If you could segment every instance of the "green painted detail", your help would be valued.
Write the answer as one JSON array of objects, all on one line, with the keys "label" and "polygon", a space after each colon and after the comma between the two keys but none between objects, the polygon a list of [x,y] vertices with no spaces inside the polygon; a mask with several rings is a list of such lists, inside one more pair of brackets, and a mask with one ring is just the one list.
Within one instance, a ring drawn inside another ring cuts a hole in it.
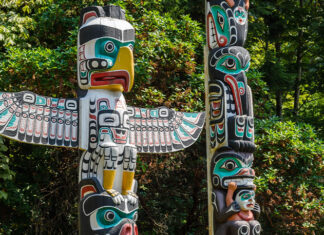
[{"label": "green painted detail", "polygon": [[96,41],[95,46],[95,57],[97,58],[106,59],[108,63],[108,68],[109,68],[113,67],[116,61],[117,56],[121,47],[134,47],[134,42],[129,42],[123,43],[115,39],[107,37],[103,38],[101,38]]},{"label": "green painted detail", "polygon": [[46,98],[38,96],[36,96],[36,104],[39,105],[46,105]]},{"label": "green painted detail", "polygon": [[11,122],[9,122],[7,127],[12,127],[15,122],[17,118],[16,115],[13,115],[10,121]]},{"label": "green painted detail", "polygon": [[[237,74],[243,71],[247,71],[250,65],[250,63],[249,61],[245,67],[242,67],[241,63],[240,63],[239,59],[232,55],[224,55],[218,60],[216,66],[216,70],[218,70],[224,73],[229,74]],[[232,66],[229,66],[230,65]]]},{"label": "green painted detail", "polygon": [[229,24],[227,15],[224,9],[219,6],[212,6],[211,8],[212,16],[213,16],[216,27],[218,37],[219,39],[221,35],[222,36],[226,37],[228,43],[230,39],[230,37]]},{"label": "green painted detail", "polygon": [[[134,211],[130,213],[125,213],[121,211],[116,208],[112,207],[103,207],[96,212],[96,219],[99,226],[103,228],[108,228],[116,226],[124,219],[127,219],[134,220],[134,216],[136,212],[137,214],[137,210]],[[111,219],[107,220],[107,217]],[[108,214],[111,216],[106,216]]]},{"label": "green painted detail", "polygon": [[150,116],[154,118],[158,118],[158,111],[156,109],[152,109],[151,111],[150,109]]}]

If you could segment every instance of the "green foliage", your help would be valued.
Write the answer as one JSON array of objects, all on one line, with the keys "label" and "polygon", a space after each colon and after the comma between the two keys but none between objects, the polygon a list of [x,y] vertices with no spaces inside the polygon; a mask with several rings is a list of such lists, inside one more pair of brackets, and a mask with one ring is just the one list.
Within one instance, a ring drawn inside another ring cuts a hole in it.
[{"label": "green foliage", "polygon": [[[323,212],[323,182],[320,177],[323,173],[323,143],[318,139],[323,130],[323,51],[324,45],[323,8],[319,1],[307,1],[303,7],[297,7],[295,1],[271,1],[254,1],[250,9],[248,42],[246,46],[252,57],[251,69],[246,75],[253,92],[255,118],[263,120],[256,122],[256,141],[258,149],[255,155],[256,182],[258,186],[258,201],[262,207],[261,221],[265,234],[322,234],[320,217]],[[204,33],[204,1],[181,0],[97,0],[98,5],[115,4],[122,6],[126,11],[126,17],[136,29],[135,62],[135,87],[126,97],[129,105],[145,107],[167,106],[181,111],[203,111],[205,106],[204,101],[203,46],[205,42]],[[82,7],[92,5],[95,1],[41,0],[0,0],[0,71],[0,90],[9,91],[29,90],[42,95],[67,97],[76,96],[76,46],[79,12]],[[68,150],[27,145],[0,139],[0,234],[77,234],[77,173],[79,154]],[[136,177],[140,184],[139,193],[141,202],[139,228],[141,234],[207,234],[207,206],[205,150],[204,132],[196,144],[183,152],[160,156],[152,155],[142,155],[138,158]],[[293,104],[293,85],[296,75],[296,50],[303,44],[303,77],[301,84],[300,112],[294,123],[290,121]],[[283,105],[285,123],[270,117],[275,114],[275,93],[284,90]],[[302,40],[298,41],[299,29],[304,33]],[[311,123],[317,130],[306,124],[298,123],[302,121]]]},{"label": "green foliage", "polygon": [[255,167],[257,178],[255,182],[257,186],[257,192],[258,200],[263,208],[264,214],[262,218],[265,230],[269,233],[310,234],[320,234],[324,231],[320,223],[321,217],[324,211],[323,202],[323,187],[324,145],[323,141],[319,140],[312,126],[302,123],[295,123],[291,121],[280,122],[276,117],[270,119],[256,122],[257,129],[256,138],[257,150],[255,154]]}]

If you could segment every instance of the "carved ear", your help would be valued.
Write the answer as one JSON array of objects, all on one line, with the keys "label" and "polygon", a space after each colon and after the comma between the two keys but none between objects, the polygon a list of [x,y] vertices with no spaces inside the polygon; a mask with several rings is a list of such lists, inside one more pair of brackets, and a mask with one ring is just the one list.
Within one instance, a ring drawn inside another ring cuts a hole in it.
[{"label": "carved ear", "polygon": [[86,196],[92,194],[98,193],[98,194],[104,191],[104,190],[97,179],[93,177],[94,178],[90,178],[82,180],[79,184],[80,200],[81,200]]},{"label": "carved ear", "polygon": [[99,17],[103,17],[105,16],[105,12],[101,6],[91,6],[89,7],[83,8],[80,15],[80,21],[79,26],[81,26],[86,23],[94,19]]}]

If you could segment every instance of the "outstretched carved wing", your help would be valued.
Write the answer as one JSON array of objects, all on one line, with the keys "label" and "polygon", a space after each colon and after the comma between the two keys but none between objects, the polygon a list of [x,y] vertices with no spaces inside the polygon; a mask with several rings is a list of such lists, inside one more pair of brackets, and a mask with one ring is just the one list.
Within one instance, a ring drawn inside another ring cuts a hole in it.
[{"label": "outstretched carved wing", "polygon": [[78,99],[64,99],[41,96],[27,91],[22,92],[0,92],[0,134],[6,137],[23,142],[35,144],[71,147],[78,147]]},{"label": "outstretched carved wing", "polygon": [[149,109],[133,107],[128,107],[129,123],[130,129],[129,134],[130,144],[137,146],[138,152],[149,153],[174,152],[185,148],[193,144],[199,136],[203,127],[205,119],[205,113],[192,113],[178,112],[165,107],[161,107],[154,109]]}]

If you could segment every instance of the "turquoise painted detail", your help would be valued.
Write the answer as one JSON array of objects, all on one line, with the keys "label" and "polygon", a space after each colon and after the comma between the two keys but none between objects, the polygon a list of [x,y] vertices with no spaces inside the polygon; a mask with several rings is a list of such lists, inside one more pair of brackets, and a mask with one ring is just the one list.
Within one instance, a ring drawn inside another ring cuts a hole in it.
[{"label": "turquoise painted detail", "polygon": [[156,109],[152,109],[151,111],[150,109],[150,116],[154,118],[158,118],[159,116],[158,115],[158,111]]},{"label": "turquoise painted detail", "polygon": [[2,106],[4,102],[5,101],[0,101],[0,106]]},{"label": "turquoise painted detail", "polygon": [[177,134],[176,131],[173,131],[173,135],[176,141],[181,142],[180,139]]},{"label": "turquoise painted detail", "polygon": [[230,39],[230,35],[228,18],[226,13],[224,9],[219,6],[212,6],[211,9],[212,14],[216,27],[218,38],[219,38],[222,36],[226,37],[227,43],[225,44],[229,43]]},{"label": "turquoise painted detail", "polygon": [[195,128],[195,125],[192,124],[184,120],[183,121],[182,123],[187,126],[191,128],[191,129]]},{"label": "turquoise painted detail", "polygon": [[243,82],[236,82],[238,83],[238,87],[240,92],[240,95],[244,95],[245,93],[245,86]]},{"label": "turquoise painted detail", "polygon": [[210,135],[211,137],[215,137],[215,134],[211,127],[210,128]]},{"label": "turquoise painted detail", "polygon": [[188,135],[184,129],[180,126],[179,129],[184,136],[189,137],[191,136],[189,135]]},{"label": "turquoise painted detail", "polygon": [[[100,128],[99,131],[99,140],[102,134],[107,135],[109,135],[112,141],[113,137],[113,135],[110,129],[111,128],[103,127],[104,128]],[[105,130],[109,131],[104,133],[102,131],[104,130]]]},{"label": "turquoise painted detail", "polygon": [[87,72],[81,72],[81,77],[83,78],[87,76]]},{"label": "turquoise painted detail", "polygon": [[[137,214],[137,210],[134,211],[130,213],[125,213],[121,211],[116,208],[112,207],[106,207],[99,209],[96,213],[96,219],[99,226],[103,228],[108,228],[116,226],[124,219],[127,219],[134,220],[134,216],[136,212]],[[110,214],[110,216],[108,216],[109,220],[107,218],[106,214]]]},{"label": "turquoise painted detail", "polygon": [[46,105],[46,99],[44,97],[36,96],[36,104],[39,105]]},{"label": "turquoise painted detail", "polygon": [[250,191],[250,192],[243,193],[241,196],[241,200],[244,201],[248,200],[255,197],[255,195],[254,191]]},{"label": "turquoise painted detail", "polygon": [[235,126],[236,128],[235,129],[235,133],[237,137],[243,137],[244,133],[242,130],[242,132],[237,129],[237,125]]},{"label": "turquoise painted detail", "polygon": [[107,37],[103,38],[101,38],[96,41],[95,46],[95,57],[98,58],[106,59],[108,63],[108,67],[107,68],[109,69],[113,67],[116,61],[117,56],[121,47],[130,47],[130,46],[134,47],[134,42],[129,42],[123,43],[115,39]]},{"label": "turquoise painted detail", "polygon": [[140,109],[141,111],[141,115],[143,112],[146,116],[147,109],[142,108]]},{"label": "turquoise painted detail", "polygon": [[221,135],[222,134],[224,133],[224,126],[223,129],[220,129],[217,124],[217,133]]},{"label": "turquoise painted detail", "polygon": [[229,74],[237,74],[243,71],[247,71],[250,65],[250,62],[247,63],[245,67],[242,67],[241,63],[239,59],[232,55],[224,55],[218,60],[216,66],[216,70],[218,70],[224,73]]},{"label": "turquoise painted detail", "polygon": [[1,114],[0,112],[0,118],[4,117],[7,113],[8,115],[9,110],[8,112],[8,109],[4,110]]},{"label": "turquoise painted detail", "polygon": [[57,106],[59,109],[65,109],[64,103],[62,106],[61,104]]},{"label": "turquoise painted detail", "polygon": [[188,118],[196,118],[198,115],[198,113],[184,113],[184,116]]},{"label": "turquoise painted detail", "polygon": [[59,99],[60,98],[51,98],[51,103],[55,103],[56,102],[57,103]]},{"label": "turquoise painted detail", "polygon": [[103,110],[108,110],[108,106],[106,105],[100,105],[99,109],[100,111]]},{"label": "turquoise painted detail", "polygon": [[11,122],[9,122],[7,127],[12,127],[17,118],[16,115],[13,115],[10,121]]},{"label": "turquoise painted detail", "polygon": [[[246,135],[247,138],[251,139],[253,137],[253,129],[247,126]],[[249,129],[251,129],[252,131],[250,134]]]},{"label": "turquoise painted detail", "polygon": [[[225,177],[232,176],[238,173],[241,169],[246,167],[246,165],[238,159],[234,157],[227,157],[225,158],[221,158],[221,159],[217,161],[213,170],[213,174],[219,175],[221,179],[222,178]],[[228,164],[232,164],[233,168],[232,169],[228,169],[227,166]]]}]

